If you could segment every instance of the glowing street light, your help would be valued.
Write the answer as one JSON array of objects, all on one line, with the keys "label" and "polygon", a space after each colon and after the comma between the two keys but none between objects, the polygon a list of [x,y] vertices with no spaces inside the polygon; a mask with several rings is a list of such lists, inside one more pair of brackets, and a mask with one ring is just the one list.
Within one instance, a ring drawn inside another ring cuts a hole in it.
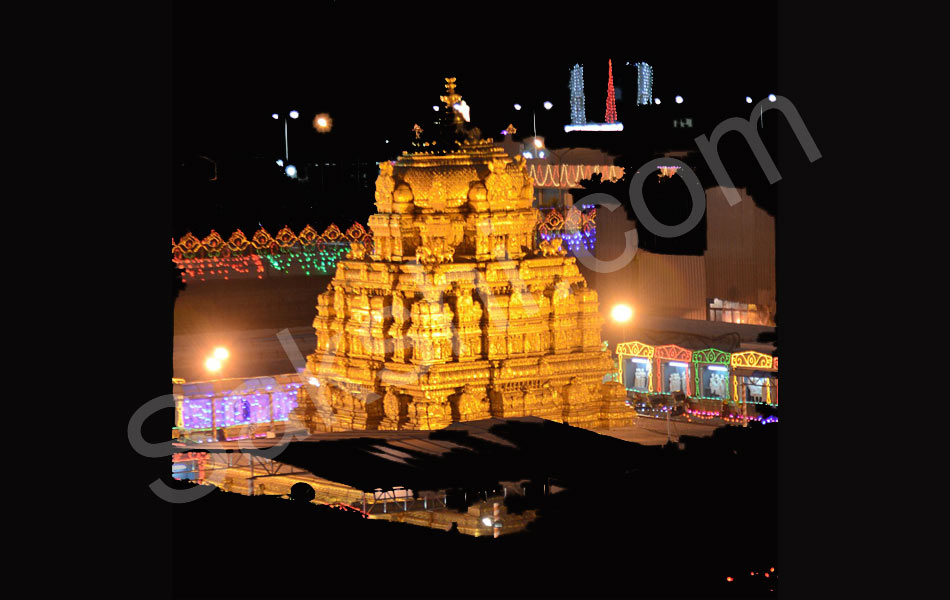
[{"label": "glowing street light", "polygon": [[751,104],[753,101],[751,97],[750,96],[746,96],[746,103],[747,103]]},{"label": "glowing street light", "polygon": [[520,111],[522,107],[521,106],[520,104],[516,103],[514,105],[515,110],[519,110]]},{"label": "glowing street light", "polygon": [[769,94],[768,98],[771,102],[775,102],[777,98],[775,94]]},{"label": "glowing street light", "polygon": [[326,113],[322,113],[315,116],[313,123],[314,128],[321,133],[325,133],[330,131],[332,127],[332,120],[330,116]]},{"label": "glowing street light", "polygon": [[297,174],[297,169],[293,164],[287,166],[285,169],[285,174],[291,178],[295,178]]},{"label": "glowing street light", "polygon": [[682,104],[683,102],[683,97],[679,95],[678,94],[675,98],[675,102],[678,104]]},{"label": "glowing street light", "polygon": [[543,104],[543,105],[546,110],[550,110],[553,106],[553,104],[549,101],[545,101]]},{"label": "glowing street light", "polygon": [[535,147],[540,149],[544,145],[542,140],[538,138],[535,138],[533,144],[534,142]]},{"label": "glowing street light", "polygon": [[613,320],[619,323],[624,323],[630,321],[633,316],[633,309],[629,305],[623,304],[616,304],[611,311],[611,316]]},{"label": "glowing street light", "polygon": [[290,111],[289,116],[293,119],[297,119],[299,116],[299,112],[295,110],[291,110],[293,111]]},{"label": "glowing street light", "polygon": [[660,105],[661,104],[661,100],[658,98],[654,98],[654,102],[656,105]]},{"label": "glowing street light", "polygon": [[620,304],[614,305],[611,311],[611,318],[622,326],[622,341],[625,341],[626,335],[626,324],[633,318],[634,312],[633,308],[626,304]]}]

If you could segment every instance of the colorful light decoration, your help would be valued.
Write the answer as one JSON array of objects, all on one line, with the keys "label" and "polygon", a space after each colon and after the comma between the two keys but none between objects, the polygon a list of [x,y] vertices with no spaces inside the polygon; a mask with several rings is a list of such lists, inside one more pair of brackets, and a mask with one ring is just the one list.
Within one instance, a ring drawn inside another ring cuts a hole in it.
[{"label": "colorful light decoration", "polygon": [[732,354],[731,357],[731,366],[734,368],[747,368],[771,370],[777,370],[777,360],[773,360],[772,356],[751,350]]},{"label": "colorful light decoration", "polygon": [[615,101],[615,96],[612,72],[612,60],[608,59],[608,82],[606,106],[605,121],[607,123],[613,123],[618,122]]},{"label": "colorful light decoration", "polygon": [[321,235],[308,224],[298,236],[286,226],[272,237],[263,227],[249,240],[240,230],[235,231],[226,241],[214,230],[202,241],[189,232],[176,243],[172,239],[172,259],[182,271],[183,281],[214,279],[247,278],[256,276],[260,280],[268,273],[333,274],[337,262],[345,257],[352,242],[360,242],[372,248],[372,236],[361,224],[355,223],[344,233],[335,225],[330,225]]},{"label": "colorful light decoration", "polygon": [[656,168],[658,168],[660,172],[660,177],[672,178],[680,168],[679,166],[660,166]]},{"label": "colorful light decoration", "polygon": [[596,207],[581,211],[575,205],[563,212],[556,209],[548,209],[546,215],[537,229],[537,239],[547,241],[556,238],[562,239],[566,250],[576,253],[582,246],[587,252],[593,252],[596,244]]},{"label": "colorful light decoration", "polygon": [[[620,363],[618,377],[623,382],[623,359],[633,357],[645,358],[657,361],[656,368],[650,369],[657,374],[650,377],[650,393],[670,394],[662,390],[661,369],[663,360],[674,366],[687,366],[682,363],[691,363],[687,370],[692,369],[693,376],[687,380],[686,397],[695,400],[735,401],[740,399],[739,389],[740,379],[745,379],[748,375],[731,372],[735,368],[777,370],[777,358],[753,351],[747,351],[733,354],[714,348],[692,351],[673,345],[655,347],[638,341],[619,343],[616,352]],[[702,373],[703,369],[720,371],[728,374],[731,381],[731,395],[723,396],[703,396]],[[739,403],[778,405],[773,399],[773,390],[778,383],[767,377],[762,377],[763,398],[759,400],[744,400]],[[654,384],[659,391],[654,392]]]},{"label": "colorful light decoration", "polygon": [[638,82],[637,105],[647,105],[651,104],[652,92],[653,68],[648,64],[644,62],[636,63],[638,74]]},{"label": "colorful light decoration", "polygon": [[211,411],[213,403],[215,413],[214,426],[221,427],[287,421],[291,412],[297,405],[297,390],[303,383],[292,382],[277,386],[277,390],[253,388],[237,393],[207,394],[200,396],[185,396],[181,402],[181,421],[184,429],[210,429],[212,425]]},{"label": "colorful light decoration", "polygon": [[571,123],[575,125],[580,125],[587,124],[584,93],[583,66],[576,64],[571,70],[570,86],[571,92]]},{"label": "colorful light decoration", "polygon": [[650,345],[644,344],[638,341],[634,341],[632,342],[625,342],[618,345],[617,350],[617,354],[621,356],[625,356],[644,357],[649,359],[653,358],[655,351],[655,347]]},{"label": "colorful light decoration", "polygon": [[564,126],[564,132],[583,131],[623,131],[624,125],[618,121],[614,123],[589,123],[581,125],[574,125],[572,124]]},{"label": "colorful light decoration", "polygon": [[593,174],[597,173],[601,175],[604,181],[616,181],[622,178],[624,174],[623,167],[608,165],[574,165],[562,164],[558,165],[542,164],[528,164],[528,175],[533,178],[535,187],[546,188],[581,188],[580,181],[591,178]]},{"label": "colorful light decoration", "polygon": [[[697,395],[693,397],[700,398],[720,399],[720,397],[714,396],[705,396],[701,394],[704,391],[702,369],[703,366],[711,370],[729,372],[728,366],[731,364],[731,353],[726,352],[715,348],[709,348],[701,350],[694,351],[692,360],[695,365],[694,372],[694,389]],[[730,398],[727,391],[726,399]]]}]

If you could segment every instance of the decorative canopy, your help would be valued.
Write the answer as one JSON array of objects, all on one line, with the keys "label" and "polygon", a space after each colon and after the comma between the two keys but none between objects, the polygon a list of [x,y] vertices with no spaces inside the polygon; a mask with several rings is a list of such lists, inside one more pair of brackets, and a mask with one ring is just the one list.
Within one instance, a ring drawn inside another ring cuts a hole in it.
[{"label": "decorative canopy", "polygon": [[655,351],[655,347],[650,345],[645,344],[638,341],[620,343],[617,348],[617,354],[620,356],[627,356],[651,358],[654,356]]},{"label": "decorative canopy", "polygon": [[692,351],[674,344],[669,345],[659,346],[655,347],[655,357],[659,359],[666,359],[679,361],[692,362]]},{"label": "decorative canopy", "polygon": [[727,366],[731,364],[731,354],[727,352],[714,348],[709,348],[707,349],[699,350],[693,352],[692,361],[696,363],[719,364]]},{"label": "decorative canopy", "polygon": [[731,366],[734,368],[746,368],[763,369],[773,371],[777,371],[777,361],[773,360],[774,357],[758,352],[752,350],[731,354]]}]

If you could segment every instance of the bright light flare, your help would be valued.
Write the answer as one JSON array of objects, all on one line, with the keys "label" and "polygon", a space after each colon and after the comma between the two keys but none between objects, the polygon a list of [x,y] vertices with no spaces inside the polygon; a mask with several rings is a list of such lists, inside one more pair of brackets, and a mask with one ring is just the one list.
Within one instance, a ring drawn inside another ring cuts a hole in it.
[{"label": "bright light flare", "polygon": [[299,112],[295,110],[291,110],[293,111],[290,111],[289,116],[293,119],[297,119],[299,116]]},{"label": "bright light flare", "polygon": [[271,116],[272,118],[276,120],[279,119],[279,115],[277,113],[273,113]]},{"label": "bright light flare", "polygon": [[520,111],[522,107],[521,106],[520,104],[516,103],[514,106],[515,110],[519,110]]},{"label": "bright light flare", "polygon": [[288,165],[285,169],[285,171],[286,175],[292,178],[296,177],[297,173],[297,168],[293,165]]},{"label": "bright light flare", "polygon": [[545,101],[543,105],[546,110],[550,110],[553,106],[553,104],[549,101]]},{"label": "bright light flare", "polygon": [[543,146],[543,141],[535,137],[534,142],[533,142],[536,148],[542,148]]},{"label": "bright light flare", "polygon": [[753,101],[751,97],[750,96],[746,96],[746,103],[747,103],[751,104]]},{"label": "bright light flare", "polygon": [[777,98],[775,94],[769,94],[768,98],[771,102],[775,102]]},{"label": "bright light flare", "polygon": [[678,104],[682,104],[683,102],[683,97],[678,95],[675,98],[675,102]]},{"label": "bright light flare", "polygon": [[216,347],[213,352],[213,357],[221,361],[226,360],[229,356],[229,351],[224,347]]},{"label": "bright light flare", "polygon": [[482,523],[486,526],[492,526],[493,523],[491,518],[486,516],[482,518]]},{"label": "bright light flare", "polygon": [[313,127],[320,133],[325,133],[330,131],[332,127],[332,120],[329,115],[325,113],[322,113],[315,116],[313,123]]},{"label": "bright light flare", "polygon": [[220,370],[222,365],[220,360],[212,356],[208,358],[205,362],[205,367],[208,371],[212,372],[216,372]]},{"label": "bright light flare", "polygon": [[618,323],[624,323],[630,321],[634,313],[633,308],[625,304],[616,304],[611,311],[611,318]]}]

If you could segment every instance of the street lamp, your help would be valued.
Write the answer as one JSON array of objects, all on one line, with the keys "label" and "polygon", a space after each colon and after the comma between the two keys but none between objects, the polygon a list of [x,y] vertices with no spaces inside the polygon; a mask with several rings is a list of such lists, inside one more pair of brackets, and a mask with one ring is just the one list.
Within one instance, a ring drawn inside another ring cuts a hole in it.
[{"label": "street lamp", "polygon": [[[287,118],[285,115],[284,120],[285,153],[285,161],[289,161],[289,148],[287,130]],[[295,110],[291,110],[288,114],[289,117],[296,120],[299,116],[299,112]],[[271,116],[274,120],[279,120],[279,114],[274,112]]]},{"label": "street lamp", "polygon": [[206,369],[207,370],[212,373],[218,373],[222,369],[224,361],[228,359],[230,355],[228,350],[224,346],[219,346],[214,348],[211,355],[207,357],[204,364]]},{"label": "street lamp", "polygon": [[315,116],[313,123],[314,128],[320,133],[326,133],[330,131],[332,127],[332,120],[330,116],[326,113],[322,113]]},{"label": "street lamp", "polygon": [[633,319],[634,311],[632,307],[626,304],[621,303],[613,306],[611,310],[611,318],[616,322],[622,324],[622,341],[625,341],[626,335],[626,323]]}]

